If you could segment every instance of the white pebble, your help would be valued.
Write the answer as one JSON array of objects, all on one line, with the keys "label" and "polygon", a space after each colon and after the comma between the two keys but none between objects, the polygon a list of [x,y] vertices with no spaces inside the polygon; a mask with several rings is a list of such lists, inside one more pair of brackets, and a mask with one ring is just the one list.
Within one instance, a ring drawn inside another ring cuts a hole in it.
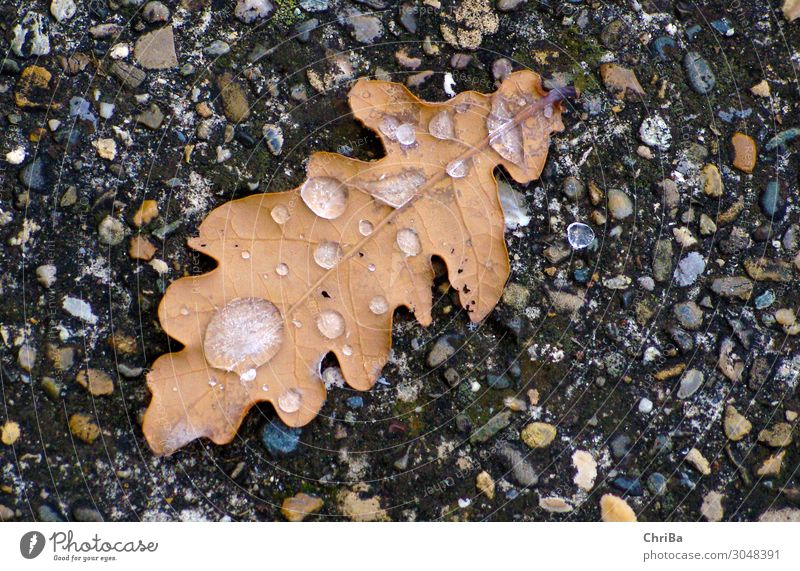
[{"label": "white pebble", "polygon": [[6,159],[10,164],[14,165],[18,165],[22,163],[26,156],[25,148],[20,146],[6,154]]},{"label": "white pebble", "polygon": [[639,411],[643,414],[649,414],[653,409],[653,403],[650,399],[646,398],[642,398],[639,403]]}]

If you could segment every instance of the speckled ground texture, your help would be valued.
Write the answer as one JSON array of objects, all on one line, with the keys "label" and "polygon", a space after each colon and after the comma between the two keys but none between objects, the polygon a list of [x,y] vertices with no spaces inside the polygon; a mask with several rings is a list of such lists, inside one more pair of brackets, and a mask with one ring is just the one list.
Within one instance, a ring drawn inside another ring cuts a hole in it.
[{"label": "speckled ground texture", "polygon": [[[0,297],[0,517],[21,520],[284,520],[281,503],[301,492],[320,499],[306,520],[601,520],[600,499],[609,493],[627,502],[640,521],[797,519],[800,494],[798,288],[800,229],[798,190],[800,21],[790,22],[777,2],[495,1],[283,0],[247,3],[252,11],[236,15],[236,0],[114,1],[69,2],[0,0]],[[378,140],[347,115],[346,92],[356,77],[370,76],[410,83],[412,92],[429,101],[445,101],[448,89],[489,91],[511,70],[533,69],[551,86],[570,84],[581,90],[564,114],[565,132],[555,135],[542,179],[525,187],[506,180],[521,195],[521,225],[506,232],[513,271],[503,300],[484,322],[472,326],[442,274],[435,285],[434,322],[424,329],[408,313],[397,313],[392,356],[379,383],[368,393],[333,387],[318,419],[288,434],[269,406],[255,407],[229,446],[196,441],[168,458],[155,457],[141,434],[141,416],[150,399],[144,376],[155,357],[178,347],[161,332],[155,309],[170,281],[214,266],[185,246],[206,213],[231,198],[295,188],[303,179],[308,153],[326,149],[365,159],[382,156]],[[568,223],[588,223],[597,237],[589,248],[574,250],[565,242]],[[159,57],[149,60],[135,49],[139,37],[170,25],[173,36],[162,30]],[[87,371],[113,380],[113,393],[93,395],[80,383]],[[156,248],[150,261],[130,257],[129,242],[139,234]],[[609,62],[636,73],[620,96],[618,74],[600,75]],[[134,220],[144,200],[157,201],[157,216]],[[221,99],[218,78],[235,78],[235,96]],[[736,132],[743,143],[756,142],[755,157],[732,147]],[[78,413],[86,423],[70,428],[69,419]]]}]

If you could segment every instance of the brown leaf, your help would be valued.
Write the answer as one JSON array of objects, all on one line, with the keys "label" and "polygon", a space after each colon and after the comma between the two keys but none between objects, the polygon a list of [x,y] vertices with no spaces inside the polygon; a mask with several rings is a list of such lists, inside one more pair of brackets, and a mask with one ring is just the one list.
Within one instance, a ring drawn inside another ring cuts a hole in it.
[{"label": "brown leaf", "polygon": [[601,77],[606,87],[610,90],[618,93],[622,96],[644,96],[645,92],[638,80],[634,71],[613,63],[609,63],[600,65],[600,71]]},{"label": "brown leaf", "polygon": [[223,204],[208,215],[189,246],[217,260],[219,266],[207,274],[179,279],[167,289],[158,311],[165,332],[186,347],[158,358],[147,378],[153,398],[144,418],[143,431],[154,452],[167,455],[197,437],[207,437],[219,444],[230,442],[249,408],[259,401],[270,401],[285,424],[298,427],[312,420],[326,399],[319,366],[327,353],[333,352],[349,385],[363,391],[373,386],[389,356],[393,309],[406,305],[423,326],[431,322],[432,255],[441,257],[447,265],[450,281],[473,322],[482,320],[497,304],[510,270],[504,238],[504,221],[493,171],[500,164],[520,183],[538,179],[545,163],[551,133],[563,130],[560,101],[573,90],[543,91],[539,75],[528,71],[511,74],[493,95],[465,92],[444,103],[423,103],[401,85],[379,81],[358,80],[348,96],[355,117],[379,135],[387,151],[383,159],[365,162],[330,153],[314,153],[309,160],[306,181],[297,190],[255,195]]}]

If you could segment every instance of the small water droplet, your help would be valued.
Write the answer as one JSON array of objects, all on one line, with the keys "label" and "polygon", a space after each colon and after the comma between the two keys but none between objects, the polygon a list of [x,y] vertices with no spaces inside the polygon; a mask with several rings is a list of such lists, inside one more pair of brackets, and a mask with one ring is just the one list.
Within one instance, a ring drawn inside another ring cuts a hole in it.
[{"label": "small water droplet", "polygon": [[415,256],[419,254],[421,250],[421,243],[418,234],[414,229],[408,228],[403,228],[397,232],[396,238],[396,242],[401,251],[408,256]]},{"label": "small water droplet", "polygon": [[376,270],[376,265],[371,263],[367,265],[368,271],[373,272]]},{"label": "small water droplet", "polygon": [[288,267],[285,263],[281,263],[277,265],[275,269],[276,273],[280,276],[284,276],[288,275],[289,271]]},{"label": "small water droplet", "polygon": [[442,140],[452,139],[455,138],[455,133],[453,120],[449,112],[445,110],[438,113],[430,120],[428,128],[431,135],[436,138]]},{"label": "small water droplet", "polygon": [[567,238],[570,245],[577,250],[586,248],[594,241],[595,237],[593,229],[589,226],[583,223],[577,222],[573,222],[567,228]]},{"label": "small water droplet", "polygon": [[415,126],[409,123],[405,123],[398,126],[395,132],[396,137],[398,142],[406,146],[413,145],[416,141],[416,137]]},{"label": "small water droplet", "polygon": [[302,184],[300,194],[305,204],[319,217],[332,220],[337,218],[343,214],[347,205],[347,189],[340,181],[329,177],[311,177]]},{"label": "small water droplet", "polygon": [[302,400],[302,394],[299,389],[293,388],[294,389],[289,389],[283,392],[278,399],[278,406],[283,412],[292,413],[298,411],[300,408]]},{"label": "small water droplet", "polygon": [[343,250],[338,242],[326,241],[317,245],[314,252],[314,260],[319,266],[325,269],[330,269],[336,266],[343,256]]},{"label": "small water droplet", "polygon": [[359,221],[359,232],[364,236],[368,236],[373,232],[374,228],[373,224],[369,220],[363,219]]},{"label": "small water droplet", "polygon": [[268,385],[265,384],[261,386],[261,390],[265,392],[267,392],[269,389]]},{"label": "small water droplet", "polygon": [[251,255],[249,251],[245,250],[244,249],[241,253],[241,257],[244,259],[250,259]]},{"label": "small water droplet", "polygon": [[381,315],[387,312],[389,307],[388,302],[385,297],[381,296],[376,296],[370,301],[369,306],[371,312],[377,315]]},{"label": "small water droplet", "polygon": [[293,319],[292,322],[295,328],[301,328],[302,326],[302,322],[296,319]]},{"label": "small water droplet", "polygon": [[257,374],[256,369],[249,369],[240,375],[240,381],[244,382],[248,382],[254,380]]},{"label": "small water droplet", "polygon": [[182,305],[180,309],[180,314],[184,316],[186,316],[190,314],[190,312],[189,308],[185,305]]},{"label": "small water droplet", "polygon": [[470,168],[470,164],[468,160],[456,159],[447,164],[446,169],[448,175],[453,178],[461,178],[465,177],[468,173]]},{"label": "small water droplet", "polygon": [[271,217],[276,223],[281,225],[287,222],[291,216],[289,209],[284,204],[279,204],[272,208],[271,213]]},{"label": "small water droplet", "polygon": [[283,319],[277,307],[267,300],[259,298],[239,298],[230,302],[217,311],[209,322],[205,332],[203,348],[207,362],[213,367],[227,371],[232,371],[244,375],[267,362],[278,352],[283,340]]},{"label": "small water droplet", "polygon": [[345,356],[351,356],[353,353],[353,348],[349,345],[345,345],[342,347],[342,351]]},{"label": "small water droplet", "polygon": [[343,317],[338,311],[332,310],[323,310],[317,317],[316,321],[319,332],[325,337],[329,339],[335,339],[339,337],[344,333],[345,327],[345,322]]},{"label": "small water droplet", "polygon": [[209,379],[208,382],[209,387],[215,387],[217,384],[217,380],[213,377]]}]

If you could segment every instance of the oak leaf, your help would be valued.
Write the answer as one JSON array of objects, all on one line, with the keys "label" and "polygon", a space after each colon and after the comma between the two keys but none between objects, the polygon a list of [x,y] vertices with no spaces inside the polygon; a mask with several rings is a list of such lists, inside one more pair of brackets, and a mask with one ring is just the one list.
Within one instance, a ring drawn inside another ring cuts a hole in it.
[{"label": "oak leaf", "polygon": [[563,130],[561,100],[575,91],[569,88],[544,92],[539,75],[525,70],[510,75],[493,95],[466,91],[443,103],[423,103],[400,84],[361,79],[350,89],[349,102],[355,117],[379,135],[387,156],[370,163],[323,151],[310,156],[305,183],[293,191],[253,195],[221,205],[207,216],[188,245],[218,261],[218,267],[206,274],[178,279],[167,289],[158,311],[163,330],[185,348],[159,357],[146,378],[153,397],[142,422],[144,434],[155,454],[170,454],[195,438],[206,437],[219,444],[231,442],[250,406],[268,400],[284,423],[295,428],[311,421],[322,407],[326,393],[320,369],[323,358],[332,351],[349,386],[365,391],[375,383],[390,353],[393,309],[406,305],[423,326],[431,322],[433,272],[431,258],[438,255],[446,264],[450,281],[473,322],[481,321],[498,303],[510,271],[504,236],[504,220],[493,170],[502,165],[521,184],[538,179],[545,163],[551,133]]}]

